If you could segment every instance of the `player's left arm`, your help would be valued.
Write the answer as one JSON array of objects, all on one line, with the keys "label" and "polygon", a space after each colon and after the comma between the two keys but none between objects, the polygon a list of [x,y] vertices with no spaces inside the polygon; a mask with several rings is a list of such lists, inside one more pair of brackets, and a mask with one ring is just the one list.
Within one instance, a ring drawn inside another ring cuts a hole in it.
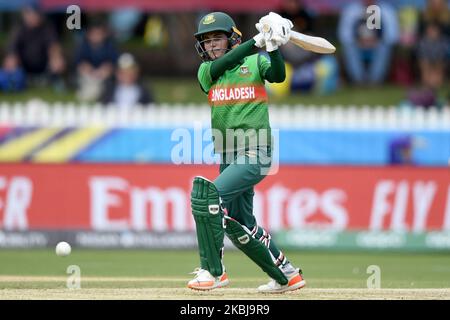
[{"label": "player's left arm", "polygon": [[224,74],[225,71],[231,69],[241,62],[241,60],[247,56],[253,54],[257,42],[253,39],[251,39],[241,44],[232,50],[228,52],[221,57],[215,60],[211,63],[210,70],[210,75],[213,81],[217,79]]},{"label": "player's left arm", "polygon": [[259,61],[260,73],[263,79],[265,79],[270,82],[280,83],[284,81],[286,77],[286,73],[284,60],[280,52],[279,47],[287,43],[290,37],[290,30],[293,26],[291,21],[282,17],[274,12],[270,12],[269,14],[261,18],[255,26],[260,33],[264,37],[266,48],[270,59],[270,63],[267,59],[260,57]]},{"label": "player's left arm", "polygon": [[286,77],[286,73],[284,60],[281,54],[279,49],[268,53],[270,61],[264,56],[260,55],[259,58],[259,63],[260,73],[262,78],[272,83],[280,83],[284,81]]}]

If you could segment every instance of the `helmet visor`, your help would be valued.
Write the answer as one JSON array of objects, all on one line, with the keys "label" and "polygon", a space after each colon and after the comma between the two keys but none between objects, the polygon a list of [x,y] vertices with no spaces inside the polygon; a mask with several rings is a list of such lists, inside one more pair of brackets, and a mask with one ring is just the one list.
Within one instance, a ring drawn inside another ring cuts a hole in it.
[{"label": "helmet visor", "polygon": [[[212,38],[202,39],[197,42],[195,46],[198,53],[203,61],[211,61],[221,57],[230,50],[228,38],[214,37],[210,37]],[[226,46],[223,45],[224,41],[226,41]]]}]

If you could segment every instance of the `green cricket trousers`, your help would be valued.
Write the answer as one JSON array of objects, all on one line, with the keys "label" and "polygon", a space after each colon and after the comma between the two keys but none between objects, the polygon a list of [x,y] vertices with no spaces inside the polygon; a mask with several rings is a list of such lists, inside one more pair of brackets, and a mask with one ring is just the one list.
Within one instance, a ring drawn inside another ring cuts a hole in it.
[{"label": "green cricket trousers", "polygon": [[254,238],[259,240],[266,244],[275,260],[277,265],[284,264],[286,261],[285,257],[275,244],[270,235],[265,229],[258,225],[255,217],[253,214],[253,208],[254,186],[264,179],[271,164],[271,149],[262,148],[257,150],[243,151],[222,155],[222,162],[220,166],[220,175],[213,181],[216,187],[222,200],[222,205],[225,209],[227,214],[249,230]]}]

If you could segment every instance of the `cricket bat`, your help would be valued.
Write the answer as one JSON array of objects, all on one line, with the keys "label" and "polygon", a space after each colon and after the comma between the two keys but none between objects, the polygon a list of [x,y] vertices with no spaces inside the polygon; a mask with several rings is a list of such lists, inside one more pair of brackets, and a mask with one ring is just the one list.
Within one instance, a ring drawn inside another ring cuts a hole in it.
[{"label": "cricket bat", "polygon": [[290,30],[290,39],[289,41],[305,50],[315,52],[315,53],[326,54],[334,53],[336,49],[330,42],[323,38],[314,36],[309,36],[293,30]]},{"label": "cricket bat", "polygon": [[[310,51],[317,53],[326,54],[334,53],[336,49],[330,42],[323,38],[319,37],[306,35],[296,31],[290,29],[290,37],[289,41],[305,50]],[[268,33],[266,32],[271,32],[271,27],[267,24],[262,24],[262,31]]]}]

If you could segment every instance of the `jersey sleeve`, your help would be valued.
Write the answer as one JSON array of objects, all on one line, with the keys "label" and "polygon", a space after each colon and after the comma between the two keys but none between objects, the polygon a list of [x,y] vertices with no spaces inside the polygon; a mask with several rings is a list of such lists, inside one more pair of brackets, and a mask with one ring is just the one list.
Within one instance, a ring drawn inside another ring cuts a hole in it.
[{"label": "jersey sleeve", "polygon": [[258,65],[261,78],[263,80],[265,79],[265,75],[268,70],[271,66],[271,64],[268,58],[265,56],[261,54],[259,54],[258,59]]},{"label": "jersey sleeve", "polygon": [[206,93],[208,93],[213,83],[211,75],[211,62],[205,62],[200,65],[197,76],[201,89]]}]

